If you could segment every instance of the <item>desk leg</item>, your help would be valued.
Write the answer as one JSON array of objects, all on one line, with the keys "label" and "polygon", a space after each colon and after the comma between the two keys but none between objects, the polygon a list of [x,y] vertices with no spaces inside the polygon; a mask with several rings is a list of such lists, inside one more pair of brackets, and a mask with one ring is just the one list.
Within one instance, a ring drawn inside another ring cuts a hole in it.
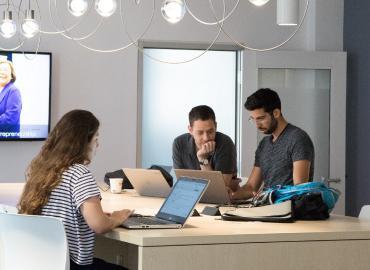
[{"label": "desk leg", "polygon": [[138,246],[137,246],[116,240],[110,239],[103,236],[96,235],[95,252],[95,256],[108,262],[120,265],[125,267],[131,270],[135,270],[138,269]]}]

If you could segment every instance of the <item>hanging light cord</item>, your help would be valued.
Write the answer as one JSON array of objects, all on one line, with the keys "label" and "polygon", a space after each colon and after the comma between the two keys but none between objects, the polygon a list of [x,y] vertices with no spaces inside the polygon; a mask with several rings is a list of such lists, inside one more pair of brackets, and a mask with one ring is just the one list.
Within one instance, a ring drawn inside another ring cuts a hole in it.
[{"label": "hanging light cord", "polygon": [[[0,46],[0,49],[4,51],[12,51],[17,50],[22,47],[25,42],[25,39],[21,39],[20,36],[19,32],[17,35],[18,37],[18,44],[16,46],[9,48],[7,48]],[[8,0],[7,0],[6,4],[1,4],[0,6],[2,5],[6,5],[6,11],[9,12],[11,7],[15,10],[17,10],[17,8],[12,1]],[[18,15],[19,17],[19,13],[18,11]]]},{"label": "hanging light cord", "polygon": [[[218,32],[214,39],[213,40],[206,49],[196,56],[191,58],[179,61],[168,61],[161,59],[160,59],[149,54],[142,48],[136,44],[137,49],[147,57],[153,60],[161,63],[170,64],[182,64],[190,62],[199,58],[209,51],[209,50],[215,43],[218,39],[220,35],[221,31],[221,28],[219,28]],[[225,0],[222,0],[224,9],[223,10],[223,18],[221,22],[221,25],[223,25],[224,20],[225,16],[226,8]],[[127,34],[130,39],[132,39],[131,38],[125,27],[125,29]]]},{"label": "hanging light cord", "polygon": [[[302,17],[298,25],[291,35],[284,41],[274,46],[267,48],[260,49],[254,47],[248,46],[238,41],[225,31],[222,24],[218,23],[219,26],[223,33],[232,41],[237,45],[245,49],[262,52],[264,51],[268,51],[276,49],[282,46],[291,40],[299,30],[301,27],[306,16],[308,9],[310,0],[306,0],[306,4],[304,12]],[[213,1],[209,0],[209,4],[213,14],[217,22],[218,22],[217,16],[213,5]]]},{"label": "hanging light cord", "polygon": [[[213,0],[209,0],[208,3],[215,21],[206,21],[199,18],[191,9],[187,0],[183,0],[184,5],[186,10],[194,20],[204,25],[211,26],[218,25],[218,30],[216,35],[207,47],[197,56],[179,61],[169,61],[155,57],[146,52],[143,48],[139,46],[138,41],[144,37],[152,25],[156,8],[155,3],[156,0],[153,0],[151,16],[143,31],[139,34],[137,38],[133,38],[129,32],[125,21],[123,0],[118,0],[120,5],[119,12],[120,19],[125,33],[129,40],[128,44],[112,49],[100,49],[89,46],[82,42],[97,33],[105,19],[101,17],[96,26],[89,33],[79,36],[72,35],[71,32],[79,26],[87,16],[85,15],[75,23],[66,28],[61,18],[58,4],[58,0],[54,0],[52,5],[52,0],[49,0],[49,14],[51,22],[56,31],[48,31],[41,28],[41,14],[38,0],[33,0],[36,2],[39,20],[39,28],[36,55],[39,49],[41,40],[41,34],[60,34],[66,38],[72,40],[80,46],[94,52],[105,53],[110,53],[122,51],[134,45],[145,56],[155,61],[168,64],[180,64],[187,63],[199,58],[212,48],[222,32],[227,37],[235,44],[240,47],[246,49],[260,52],[273,50],[281,47],[291,40],[301,28],[306,17],[310,0],[306,0],[304,11],[298,25],[286,40],[270,47],[264,48],[258,48],[250,46],[237,40],[230,34],[226,30],[223,23],[232,16],[240,4],[240,0],[237,0],[229,12],[226,14],[226,5],[225,0],[222,0],[223,8],[222,18],[218,18],[213,2]],[[7,0],[5,4],[7,13],[12,9],[17,10],[19,22],[20,20],[21,8],[23,0],[21,0],[18,9],[16,9],[12,0]],[[0,49],[5,51],[16,50],[22,47],[27,39],[21,38],[18,32],[18,45],[12,48],[4,48],[0,46]],[[31,10],[31,0],[28,0],[28,10]],[[87,12],[88,15],[92,9],[92,5],[89,5]],[[135,0],[136,5],[139,5],[140,0]],[[53,7],[55,11],[53,16]],[[58,21],[56,23],[55,16]]]},{"label": "hanging light cord", "polygon": [[[191,10],[188,4],[187,5],[187,0],[184,0],[184,3],[186,7],[186,9],[193,18],[200,23],[206,25],[218,25],[218,23],[221,23],[227,20],[234,12],[239,5],[240,0],[237,0],[236,4],[234,6],[230,12],[219,21],[213,22],[206,22],[200,19],[196,16],[194,14]],[[225,1],[224,4],[225,6]]]}]

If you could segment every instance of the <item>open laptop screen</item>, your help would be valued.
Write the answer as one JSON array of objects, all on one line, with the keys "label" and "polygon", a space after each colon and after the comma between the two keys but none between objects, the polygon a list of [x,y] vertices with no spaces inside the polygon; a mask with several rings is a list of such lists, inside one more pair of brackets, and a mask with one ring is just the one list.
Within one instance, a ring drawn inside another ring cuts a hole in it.
[{"label": "open laptop screen", "polygon": [[177,223],[183,224],[186,220],[197,203],[202,195],[208,184],[208,180],[201,179],[183,178],[178,179],[169,195],[156,216],[156,217],[176,222]]}]

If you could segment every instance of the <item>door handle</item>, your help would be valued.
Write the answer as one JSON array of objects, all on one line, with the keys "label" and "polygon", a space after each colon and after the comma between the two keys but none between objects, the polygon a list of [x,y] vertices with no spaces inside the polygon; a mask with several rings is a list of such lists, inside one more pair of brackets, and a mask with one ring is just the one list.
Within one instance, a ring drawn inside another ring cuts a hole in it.
[{"label": "door handle", "polygon": [[334,178],[330,179],[331,178],[327,179],[327,182],[330,183],[337,183],[341,182],[341,179],[339,178]]},{"label": "door handle", "polygon": [[339,178],[329,178],[321,177],[321,182],[325,183],[328,186],[330,186],[331,183],[340,183],[341,181],[341,179]]}]

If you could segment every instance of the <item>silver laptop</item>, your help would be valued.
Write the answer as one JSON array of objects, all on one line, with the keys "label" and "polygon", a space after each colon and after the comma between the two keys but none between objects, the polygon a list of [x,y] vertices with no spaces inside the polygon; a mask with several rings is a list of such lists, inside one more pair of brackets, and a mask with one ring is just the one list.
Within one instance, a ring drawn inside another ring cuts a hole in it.
[{"label": "silver laptop", "polygon": [[209,181],[204,179],[197,179],[184,177],[177,180],[171,191],[171,192],[161,207],[156,216],[131,216],[121,225],[124,227],[130,229],[150,229],[173,228],[179,228],[183,227],[186,221],[191,214],[194,208],[202,196],[208,185]]},{"label": "silver laptop", "polygon": [[227,191],[223,177],[222,172],[218,171],[205,171],[197,170],[179,169],[175,169],[175,173],[177,178],[182,177],[192,177],[197,178],[206,179],[210,180],[209,186],[204,194],[199,202],[205,203],[220,204],[229,204],[231,203],[229,195]]},{"label": "silver laptop", "polygon": [[170,192],[171,188],[159,170],[146,169],[130,168],[124,168],[123,171],[138,194],[142,196],[161,197],[167,197]]}]

